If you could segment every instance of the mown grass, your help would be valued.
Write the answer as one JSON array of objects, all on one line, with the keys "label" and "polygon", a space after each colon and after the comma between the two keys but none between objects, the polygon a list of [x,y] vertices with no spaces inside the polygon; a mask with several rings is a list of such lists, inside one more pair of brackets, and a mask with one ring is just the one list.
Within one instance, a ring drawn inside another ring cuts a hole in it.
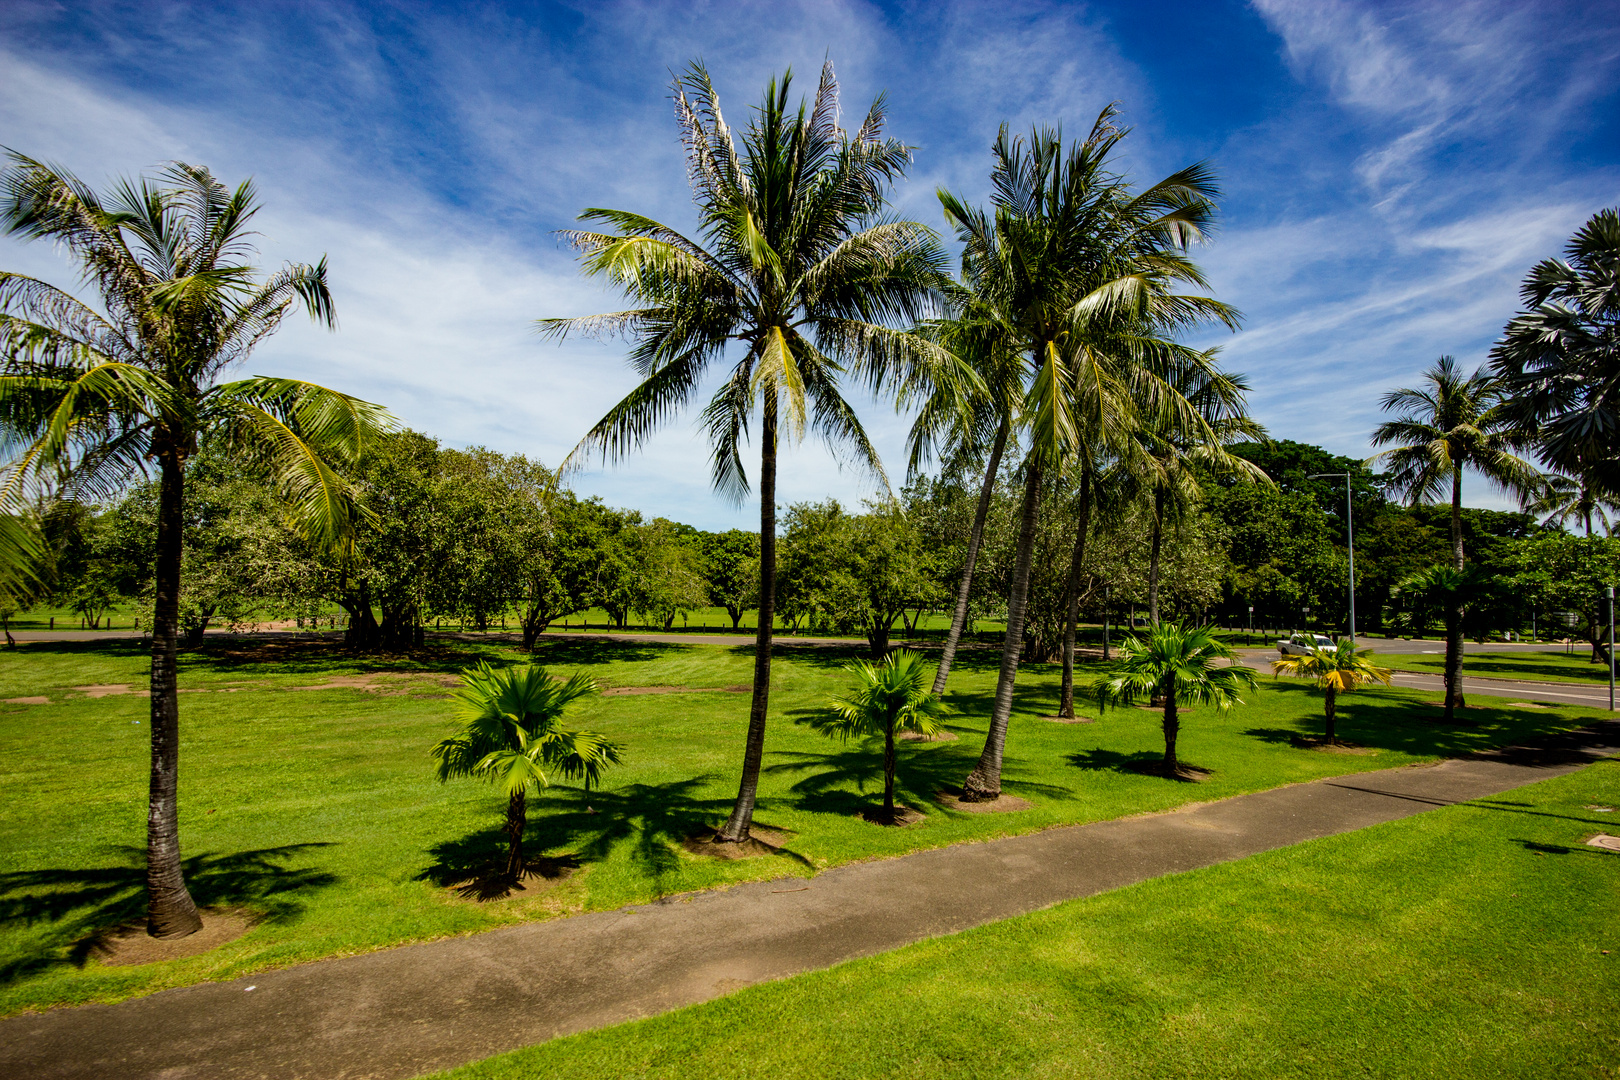
[{"label": "mown grass", "polygon": [[[502,799],[476,782],[436,783],[427,751],[450,727],[445,677],[478,657],[509,664],[525,659],[500,641],[441,641],[411,657],[351,657],[329,643],[277,644],[219,638],[182,661],[181,827],[190,881],[200,904],[243,907],[266,916],[247,936],[200,956],[135,967],[104,967],[75,948],[91,931],[141,916],[148,702],[134,695],[91,698],[73,686],[143,683],[148,661],[135,643],[31,643],[0,654],[0,684],[6,697],[46,696],[51,704],[0,706],[0,1014],[64,1003],[103,1001],[307,960],[623,904],[743,880],[806,874],[847,861],[1171,807],[1309,779],[1453,755],[1582,723],[1591,710],[1470,709],[1466,727],[1440,728],[1411,692],[1380,690],[1355,695],[1342,705],[1341,735],[1377,752],[1356,757],[1297,747],[1296,736],[1319,730],[1320,699],[1303,685],[1265,679],[1250,703],[1224,716],[1200,709],[1185,716],[1181,756],[1214,772],[1200,785],[1132,773],[1130,763],[1159,753],[1158,715],[1141,709],[1112,710],[1092,725],[1051,724],[1057,671],[1038,665],[1024,670],[1009,735],[1005,788],[1033,806],[1010,815],[957,814],[937,802],[936,791],[961,780],[979,753],[995,678],[994,651],[964,652],[952,684],[954,742],[904,745],[898,772],[898,797],[929,816],[904,830],[867,824],[854,813],[880,797],[879,754],[819,738],[802,723],[847,683],[845,648],[779,647],[758,820],[789,835],[783,855],[722,863],[687,854],[680,841],[723,820],[734,795],[749,696],[724,690],[749,682],[751,647],[592,641],[559,635],[544,640],[538,658],[561,674],[585,667],[606,686],[675,686],[699,692],[598,697],[582,705],[573,721],[624,741],[629,759],[598,792],[556,785],[533,803],[529,850],[578,860],[581,869],[554,888],[487,905],[463,900],[443,886],[499,854]],[[387,689],[298,689],[383,671]]]},{"label": "mown grass", "polygon": [[1198,1078],[1612,1078],[1620,1073],[1620,1018],[1612,997],[1620,979],[1620,856],[1583,846],[1583,839],[1616,823],[1590,805],[1620,805],[1620,763],[1608,760],[1577,773],[1470,803],[1135,886],[742,992],[656,1018],[558,1040],[439,1075],[444,1080],[529,1080],[589,1076],[644,1080],[669,1077],[794,1078]]},{"label": "mown grass", "polygon": [[[1464,653],[1463,674],[1472,677],[1586,684],[1606,684],[1609,676],[1607,664],[1590,662],[1590,648],[1583,646],[1573,653],[1520,651],[1497,653]],[[1437,654],[1404,655],[1400,654],[1379,654],[1378,662],[1395,670],[1440,675],[1444,673],[1443,647]]]}]

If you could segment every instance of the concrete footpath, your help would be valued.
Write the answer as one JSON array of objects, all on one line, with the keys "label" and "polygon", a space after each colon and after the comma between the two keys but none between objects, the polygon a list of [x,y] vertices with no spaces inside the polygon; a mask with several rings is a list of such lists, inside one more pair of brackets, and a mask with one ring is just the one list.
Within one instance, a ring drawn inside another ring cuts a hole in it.
[{"label": "concrete footpath", "polygon": [[764,980],[781,978],[1160,876],[1405,817],[1557,776],[1620,750],[1620,724],[1609,722],[1529,748],[1512,748],[1432,765],[1362,773],[1222,800],[1171,813],[1096,823],[837,868],[807,880],[791,878],[283,969],[229,982],[172,990],[112,1006],[88,1006],[0,1020],[0,1076],[36,1078],[208,1078],[407,1078],[552,1038],[700,1002]]}]

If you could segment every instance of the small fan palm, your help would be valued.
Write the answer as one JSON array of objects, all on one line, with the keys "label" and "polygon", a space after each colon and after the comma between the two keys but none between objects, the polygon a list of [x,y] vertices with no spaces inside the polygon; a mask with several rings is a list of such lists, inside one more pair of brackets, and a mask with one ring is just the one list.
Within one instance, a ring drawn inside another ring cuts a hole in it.
[{"label": "small fan palm", "polygon": [[623,747],[604,736],[563,727],[559,721],[567,706],[598,691],[595,681],[581,671],[565,681],[553,679],[542,666],[524,665],[498,670],[483,663],[462,673],[464,685],[457,693],[459,729],[432,749],[440,781],[467,776],[483,779],[501,789],[508,797],[505,830],[510,840],[504,877],[515,885],[524,873],[523,845],[529,790],[548,787],[553,775],[599,783],[603,768],[620,763]]},{"label": "small fan palm", "polygon": [[1390,685],[1392,674],[1390,669],[1376,665],[1371,658],[1372,648],[1357,648],[1350,638],[1342,638],[1332,648],[1318,647],[1308,654],[1294,654],[1272,661],[1274,674],[1314,679],[1325,695],[1325,741],[1330,744],[1336,743],[1336,709],[1337,695],[1374,682]]},{"label": "small fan palm", "polygon": [[0,224],[19,239],[52,241],[78,264],[87,289],[99,295],[99,309],[42,280],[0,272],[0,441],[13,456],[0,469],[0,580],[15,580],[35,538],[16,512],[22,491],[45,476],[68,498],[108,496],[137,473],[157,472],[161,490],[155,542],[151,683],[151,762],[147,849],[148,933],[156,937],[184,937],[202,926],[182,873],[178,820],[179,721],[176,667],[186,465],[204,439],[217,436],[274,482],[295,524],[315,543],[335,546],[352,534],[353,494],[334,468],[357,460],[369,442],[392,424],[382,408],[299,379],[254,377],[219,381],[298,307],[329,328],[336,324],[324,263],[287,266],[261,279],[252,264],[249,226],[258,206],[250,182],[229,191],[205,169],[174,162],[155,180],[121,181],[105,198],[61,170],[15,153],[0,178]]},{"label": "small fan palm", "polygon": [[1179,726],[1178,707],[1184,703],[1209,704],[1223,712],[1242,702],[1238,691],[1256,687],[1255,673],[1235,661],[1233,651],[1213,634],[1212,627],[1190,627],[1178,621],[1156,623],[1143,635],[1128,635],[1119,648],[1119,656],[1110,675],[1095,683],[1092,689],[1103,709],[1112,704],[1131,705],[1144,698],[1162,696],[1165,747],[1162,768],[1167,775],[1177,774],[1181,767],[1175,752]]},{"label": "small fan palm", "polygon": [[847,740],[852,737],[884,739],[884,800],[881,820],[891,825],[895,819],[894,793],[897,733],[908,731],[929,737],[942,730],[936,719],[946,711],[941,699],[929,690],[933,672],[918,654],[900,649],[878,664],[859,660],[848,668],[856,677],[857,687],[849,697],[831,700],[831,715],[813,720],[812,727],[823,735]]}]

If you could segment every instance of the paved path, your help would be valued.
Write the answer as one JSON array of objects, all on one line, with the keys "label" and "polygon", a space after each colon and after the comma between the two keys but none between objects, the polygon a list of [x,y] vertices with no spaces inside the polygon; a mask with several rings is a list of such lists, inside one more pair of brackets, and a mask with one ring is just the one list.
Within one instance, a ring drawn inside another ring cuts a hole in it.
[{"label": "paved path", "polygon": [[172,990],[117,1005],[65,1009],[0,1021],[0,1077],[190,1080],[411,1077],[562,1035],[700,1002],[762,980],[776,979],[1039,909],[1061,901],[1408,816],[1562,774],[1620,748],[1620,724],[1608,723],[1529,750],[1508,750],[1428,766],[1386,770],[1292,786],[1163,814],[1068,827],[993,842],[967,843],[894,859],[843,866],[807,880],[792,878],[294,967],[234,981]]}]

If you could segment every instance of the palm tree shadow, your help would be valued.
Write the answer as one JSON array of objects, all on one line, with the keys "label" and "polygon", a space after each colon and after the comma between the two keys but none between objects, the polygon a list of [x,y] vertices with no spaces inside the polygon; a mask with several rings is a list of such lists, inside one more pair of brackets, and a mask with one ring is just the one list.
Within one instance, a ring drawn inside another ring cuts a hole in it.
[{"label": "palm tree shadow", "polygon": [[[67,963],[81,969],[95,951],[100,930],[144,920],[146,905],[145,848],[121,847],[111,849],[121,860],[115,865],[87,868],[53,868],[0,874],[0,926],[33,926],[47,922],[53,927],[33,953],[0,966],[0,986]],[[298,894],[336,884],[338,875],[313,867],[294,868],[282,865],[312,850],[332,845],[321,841],[223,854],[203,853],[183,859],[183,872],[192,896],[199,907],[245,907],[259,914],[259,923],[286,922],[304,909]]]},{"label": "palm tree shadow", "polygon": [[1187,783],[1198,782],[1209,771],[1183,762],[1174,770],[1165,770],[1163,752],[1139,751],[1128,754],[1099,748],[1094,750],[1075,752],[1065,755],[1067,762],[1076,768],[1092,771],[1112,771],[1152,776]]},{"label": "palm tree shadow", "polygon": [[[601,862],[621,850],[661,887],[674,884],[682,869],[682,846],[693,837],[711,836],[733,807],[731,798],[701,798],[697,793],[717,778],[709,774],[660,784],[631,784],[618,788],[591,790],[560,785],[549,787],[545,799],[532,806],[524,849],[549,854],[527,858],[529,874],[555,880],[584,865]],[[494,825],[429,849],[434,861],[415,878],[443,886],[472,886],[496,864],[497,874],[505,869],[506,835]],[[774,853],[811,869],[810,860],[783,847]],[[462,894],[489,900],[505,894],[492,882],[485,897],[476,888]],[[772,828],[763,821],[757,821],[761,828]]]},{"label": "palm tree shadow", "polygon": [[503,899],[526,888],[522,881],[531,880],[547,884],[565,879],[580,866],[579,860],[571,854],[548,856],[526,855],[522,874],[515,882],[506,875],[508,836],[500,826],[493,826],[434,846],[428,850],[435,861],[414,878],[452,891],[462,898],[484,902]]}]

